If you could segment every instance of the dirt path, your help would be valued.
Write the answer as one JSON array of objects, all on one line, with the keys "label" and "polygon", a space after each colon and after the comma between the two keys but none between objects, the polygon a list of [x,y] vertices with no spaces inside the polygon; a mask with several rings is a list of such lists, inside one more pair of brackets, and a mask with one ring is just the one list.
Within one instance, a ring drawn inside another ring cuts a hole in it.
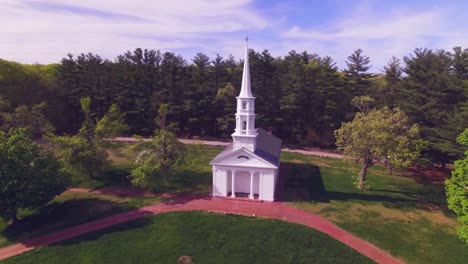
[{"label": "dirt path", "polygon": [[[302,154],[307,155],[323,157],[336,158],[340,159],[343,158],[343,155],[338,153],[329,152],[320,150],[313,150],[295,149],[283,148],[282,151]],[[217,141],[198,140],[184,139],[179,139],[179,141],[185,144],[200,144],[212,146],[226,146],[230,144],[229,142]],[[112,140],[112,141],[119,142],[136,142],[137,140],[133,138],[129,137],[117,137]],[[143,140],[147,140],[149,139],[145,139]]]},{"label": "dirt path", "polygon": [[[46,235],[44,236],[19,243],[0,249],[0,260],[32,250],[36,248],[48,245],[121,223],[127,222],[139,218],[166,212],[185,211],[206,211],[225,214],[226,213],[274,219],[295,223],[307,226],[329,235],[373,260],[379,263],[402,263],[401,261],[382,250],[367,242],[349,233],[333,224],[327,220],[317,215],[301,210],[280,202],[269,202],[259,203],[221,198],[217,198],[196,196],[180,196],[167,202],[144,207],[136,210],[100,219]],[[75,191],[84,191],[87,189],[78,189]]]}]

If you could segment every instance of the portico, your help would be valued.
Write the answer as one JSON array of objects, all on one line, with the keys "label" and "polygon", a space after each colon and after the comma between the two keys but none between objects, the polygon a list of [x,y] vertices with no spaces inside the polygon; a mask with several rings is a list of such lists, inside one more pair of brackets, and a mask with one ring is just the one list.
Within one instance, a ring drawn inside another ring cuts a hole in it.
[{"label": "portico", "polygon": [[246,193],[250,199],[257,199],[260,197],[260,193],[259,186],[261,174],[257,171],[253,170],[241,170],[236,169],[232,170],[226,170],[227,182],[227,192],[226,196],[236,197],[237,196],[244,196]]}]

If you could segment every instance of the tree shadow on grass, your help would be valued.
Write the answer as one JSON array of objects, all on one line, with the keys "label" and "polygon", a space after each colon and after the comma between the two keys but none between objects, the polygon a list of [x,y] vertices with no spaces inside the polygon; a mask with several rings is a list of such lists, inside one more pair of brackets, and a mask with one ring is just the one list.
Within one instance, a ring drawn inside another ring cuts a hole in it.
[{"label": "tree shadow on grass", "polygon": [[25,242],[30,239],[36,237],[52,232],[107,216],[130,210],[131,207],[118,204],[111,201],[94,198],[87,198],[85,199],[74,199],[61,202],[53,202],[45,206],[33,213],[24,217],[17,223],[8,225],[2,233],[10,242],[18,241]]},{"label": "tree shadow on grass", "polygon": [[[427,204],[421,203],[421,197],[430,194],[425,191],[419,192],[414,192],[391,190],[376,190],[363,191],[357,190],[349,192],[330,191],[326,189],[319,167],[314,165],[303,163],[283,162],[280,166],[280,171],[277,188],[277,200],[289,202],[293,201],[318,202],[329,202],[333,200],[343,201],[352,200],[372,202],[381,202],[385,207],[403,209],[412,209],[416,208],[429,210],[431,208]],[[353,184],[350,180],[349,185]]]},{"label": "tree shadow on grass", "polygon": [[151,223],[151,218],[147,217],[153,215],[151,212],[139,211],[140,216],[136,219],[124,222],[114,225],[98,230],[83,234],[60,242],[54,243],[49,246],[59,246],[79,244],[85,242],[99,240],[102,236],[114,233],[124,232],[130,230],[136,229],[140,229],[147,225]]},{"label": "tree shadow on grass", "polygon": [[212,177],[211,172],[207,171],[199,171],[186,168],[178,169],[174,175],[170,178],[168,182],[162,181],[162,180],[157,183],[154,191],[162,193],[180,193],[203,194],[207,194],[206,190],[210,188],[212,183]]}]

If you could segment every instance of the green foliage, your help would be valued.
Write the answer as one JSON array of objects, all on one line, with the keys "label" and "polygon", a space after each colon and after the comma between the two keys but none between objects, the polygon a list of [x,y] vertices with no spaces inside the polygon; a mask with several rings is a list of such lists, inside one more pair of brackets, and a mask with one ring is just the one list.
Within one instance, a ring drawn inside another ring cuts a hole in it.
[{"label": "green foliage", "polygon": [[358,109],[361,113],[366,114],[372,109],[375,101],[372,97],[368,96],[357,96],[359,97],[354,97],[351,102],[352,105]]},{"label": "green foliage", "polygon": [[343,123],[341,128],[335,131],[337,149],[342,150],[346,157],[353,159],[362,164],[362,168],[357,178],[357,186],[361,189],[365,188],[367,169],[376,162],[384,162],[391,171],[394,167],[401,168],[409,166],[419,155],[424,144],[419,137],[419,125],[413,124],[405,113],[399,109],[390,109],[386,107],[378,110],[372,110],[366,113],[357,113],[352,122]]},{"label": "green foliage", "polygon": [[218,104],[220,109],[222,109],[222,114],[217,117],[216,120],[219,130],[223,132],[223,136],[226,137],[233,131],[233,127],[235,122],[234,115],[231,113],[235,113],[235,101],[234,99],[237,91],[232,83],[228,83],[223,87],[217,90],[217,94],[215,98],[216,103]]},{"label": "green foliage", "polygon": [[452,152],[450,144],[446,144],[446,140],[454,144],[456,137],[445,139],[443,129],[447,126],[447,122],[453,114],[454,106],[458,106],[462,102],[466,102],[462,81],[453,74],[452,61],[451,55],[447,52],[443,50],[416,49],[412,55],[403,58],[406,65],[404,72],[407,76],[402,80],[401,87],[398,92],[399,95],[397,105],[410,115],[414,121],[421,125],[421,130],[423,138],[429,142],[429,148],[426,152],[434,162],[446,163],[454,160],[457,154]]},{"label": "green foliage", "polygon": [[347,81],[347,87],[351,96],[351,98],[357,96],[368,94],[371,84],[369,78],[373,76],[367,71],[373,66],[370,63],[370,58],[363,54],[363,49],[357,49],[349,56],[346,62],[347,68],[343,71],[346,73]]},{"label": "green foliage", "polygon": [[133,149],[139,152],[139,154],[136,160],[136,166],[132,171],[130,176],[133,184],[148,189],[154,189],[157,187],[157,183],[163,180],[166,182],[170,179],[174,171],[173,169],[184,162],[185,147],[178,141],[176,135],[166,127],[166,116],[169,109],[168,105],[162,104],[158,112],[157,122],[160,128],[155,131],[154,137],[147,141],[140,140]]},{"label": "green foliage", "polygon": [[5,99],[4,99],[2,95],[0,93],[0,112],[2,112],[7,111],[10,107],[10,103]]},{"label": "green foliage", "polygon": [[382,106],[387,106],[391,108],[395,108],[398,97],[398,93],[401,89],[400,85],[401,85],[403,69],[402,69],[400,60],[393,56],[388,63],[384,68],[385,77],[386,85],[384,88],[377,92],[376,96],[377,96],[378,100]]},{"label": "green foliage", "polygon": [[47,151],[43,149],[32,140],[25,129],[17,129],[15,128],[6,133],[0,131],[0,216],[17,220],[17,213],[19,209],[35,209],[47,203],[57,195],[65,191],[68,182],[68,178],[64,172],[60,163]]},{"label": "green foliage", "polygon": [[116,105],[112,105],[106,115],[99,120],[95,121],[92,117],[91,106],[91,101],[90,97],[85,97],[80,100],[85,119],[77,135],[72,137],[62,136],[52,137],[51,140],[56,145],[55,149],[58,154],[65,162],[69,171],[75,174],[86,174],[92,178],[101,173],[107,164],[107,154],[105,148],[105,140],[116,136],[127,130],[127,126],[124,122],[124,115],[120,113],[119,109]]},{"label": "green foliage", "polygon": [[[434,163],[449,163],[461,157],[463,150],[454,138],[467,126],[468,77],[467,48],[456,47],[450,52],[439,50],[417,49],[402,60],[392,57],[381,74],[373,75],[381,69],[371,68],[371,60],[360,48],[347,57],[346,68],[339,71],[331,57],[305,52],[292,51],[281,57],[274,57],[266,50],[260,52],[249,50],[252,90],[256,97],[256,123],[258,127],[269,128],[287,144],[335,148],[333,132],[343,123],[352,120],[357,109],[352,106],[351,99],[357,96],[370,96],[375,98],[375,107],[401,108],[415,122],[420,124],[422,137],[429,142],[429,148],[423,152],[424,159]],[[114,104],[119,108],[129,126],[129,134],[151,135],[155,128],[155,110],[162,104],[169,105],[167,117],[169,123],[173,123],[176,134],[183,137],[200,136],[210,138],[229,138],[234,125],[235,99],[241,84],[242,62],[231,56],[224,58],[218,55],[213,59],[202,53],[197,53],[189,62],[177,54],[137,48],[126,52],[111,61],[92,53],[65,56],[59,64],[43,65],[26,65],[0,60],[0,92],[8,105],[6,111],[12,113],[15,108],[24,105],[31,109],[34,105],[44,101],[49,105],[43,113],[60,134],[76,134],[84,120],[79,99],[89,96],[93,103],[90,107],[93,119],[104,116]]]},{"label": "green foliage", "polygon": [[[455,212],[461,225],[457,230],[458,236],[468,244],[468,149],[465,153],[465,158],[455,162],[455,168],[450,179],[446,180],[446,189],[447,201],[449,209]],[[456,139],[459,143],[465,146],[468,146],[468,129],[464,129],[466,130]]]},{"label": "green foliage", "polygon": [[42,103],[33,105],[31,109],[24,105],[18,106],[12,113],[6,112],[0,113],[0,129],[6,132],[7,131],[12,128],[24,128],[35,138],[40,138],[49,133],[53,133],[54,128],[44,115],[44,111],[47,107],[47,103]]},{"label": "green foliage", "polygon": [[103,139],[110,139],[116,137],[125,133],[129,129],[125,121],[125,114],[121,113],[119,107],[113,103],[110,108],[106,115],[97,122],[96,127],[96,137]]}]

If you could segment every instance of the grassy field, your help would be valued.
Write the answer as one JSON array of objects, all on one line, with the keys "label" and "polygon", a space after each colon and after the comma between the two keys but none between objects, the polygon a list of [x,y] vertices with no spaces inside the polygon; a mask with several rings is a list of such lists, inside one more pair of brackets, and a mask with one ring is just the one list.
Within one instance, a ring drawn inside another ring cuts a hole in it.
[{"label": "grassy field", "polygon": [[[278,187],[283,200],[293,205],[323,216],[348,231],[374,244],[409,263],[468,263],[468,246],[458,239],[455,233],[457,223],[453,214],[446,208],[443,182],[431,182],[423,175],[415,175],[411,177],[389,176],[382,166],[373,166],[369,172],[369,190],[363,192],[353,187],[354,176],[358,170],[351,163],[341,160],[307,156],[283,152],[281,166],[282,184]],[[144,198],[86,197],[93,194],[65,194],[64,198],[58,197],[50,206],[57,209],[25,213],[30,220],[26,221],[28,228],[19,228],[19,232],[10,231],[6,223],[0,221],[0,230],[4,230],[0,237],[0,246],[23,237],[31,237],[35,235],[27,232],[35,227],[42,227],[45,222],[63,222],[62,227],[76,222],[81,222],[122,211],[153,202],[152,198]],[[170,184],[162,184],[156,188],[158,192],[210,193],[211,187],[211,168],[208,163],[222,148],[203,146],[187,146],[189,150],[190,162],[178,169],[176,174]],[[131,144],[117,143],[108,148],[113,163],[109,170],[96,180],[91,180],[87,178],[75,179],[75,186],[96,188],[114,186],[130,186],[128,175],[131,167],[129,162],[133,161],[137,155],[129,148]],[[87,213],[88,208],[104,208],[98,213]],[[45,231],[55,229],[54,224],[50,226],[46,223]],[[66,212],[74,211],[75,215]],[[101,203],[113,205],[98,205]]]},{"label": "grassy field", "polygon": [[453,214],[446,208],[445,201],[444,186],[442,182],[432,182],[424,180],[424,176],[413,178],[388,175],[382,166],[373,167],[370,171],[369,180],[370,189],[366,191],[357,190],[352,186],[354,176],[357,172],[350,163],[341,160],[312,157],[283,152],[281,174],[286,176],[283,193],[284,199],[294,205],[308,211],[321,215],[354,234],[367,240],[409,263],[468,263],[468,246],[458,239],[455,233],[456,220]]},{"label": "grassy field", "polygon": [[12,225],[0,218],[0,247],[2,247],[18,241],[25,240],[69,227],[114,214],[126,211],[147,205],[159,202],[159,199],[155,197],[118,197],[110,195],[105,195],[89,193],[80,193],[66,192],[56,198],[40,210],[32,211],[22,211],[19,215],[21,219],[17,225]]},{"label": "grassy field", "polygon": [[[370,169],[368,182],[370,189],[366,191],[357,190],[353,185],[354,178],[359,169],[347,161],[282,152],[281,176],[286,176],[283,180],[283,187],[278,186],[283,200],[303,209],[323,216],[350,232],[363,238],[388,251],[392,254],[410,263],[468,263],[468,247],[457,238],[455,233],[456,221],[454,216],[446,207],[445,195],[443,181],[432,182],[423,175],[412,175],[412,177],[390,176],[383,166],[375,166]],[[209,193],[211,186],[211,169],[208,163],[222,148],[203,146],[188,146],[193,161],[179,170],[170,186],[161,186],[160,191],[179,192]],[[128,144],[114,144],[109,152],[116,166],[128,166],[128,160],[134,160],[136,154],[131,151]]]},{"label": "grassy field", "polygon": [[5,263],[159,263],[176,263],[183,256],[192,260],[186,263],[338,263],[371,263],[370,260],[348,247],[322,233],[302,226],[274,220],[258,219],[239,216],[222,215],[200,212],[180,212],[159,215],[112,227],[108,229],[23,254],[6,260]]},{"label": "grassy field", "polygon": [[[211,189],[211,183],[212,179],[211,170],[209,163],[214,156],[222,150],[222,147],[210,147],[199,145],[187,145],[187,161],[185,165],[179,167],[169,183],[161,181],[155,191],[159,193],[169,192],[174,193],[181,193],[204,194],[209,193]],[[109,145],[108,152],[111,162],[111,166],[107,169],[103,175],[93,180],[88,177],[79,177],[74,179],[74,186],[88,188],[99,188],[113,186],[131,187],[131,183],[128,177],[132,164],[136,160],[137,154],[132,149],[133,144],[129,143],[113,143]]]}]

